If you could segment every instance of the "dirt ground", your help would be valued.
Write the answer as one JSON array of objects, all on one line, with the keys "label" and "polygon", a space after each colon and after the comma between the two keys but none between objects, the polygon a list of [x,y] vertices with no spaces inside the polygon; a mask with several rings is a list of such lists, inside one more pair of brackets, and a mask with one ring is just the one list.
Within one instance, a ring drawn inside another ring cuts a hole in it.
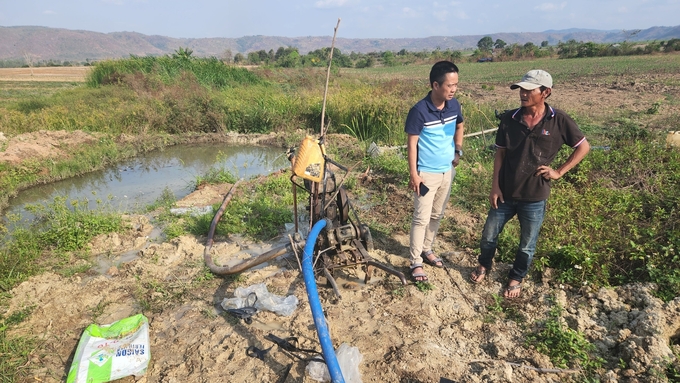
[{"label": "dirt ground", "polygon": [[71,132],[61,131],[40,131],[28,133],[9,139],[0,132],[0,148],[4,148],[0,153],[0,162],[7,162],[13,165],[19,166],[23,161],[30,159],[59,158],[65,156],[69,148],[80,145],[84,145],[93,142],[97,139],[97,135],[80,131]]},{"label": "dirt ground", "polygon": [[[551,272],[525,279],[521,298],[511,301],[500,299],[510,265],[497,263],[485,282],[476,286],[467,280],[475,264],[474,250],[451,247],[449,233],[441,233],[436,249],[447,269],[425,267],[434,290],[421,292],[413,283],[403,287],[397,278],[378,269],[366,285],[361,268],[344,269],[336,274],[341,300],[318,277],[319,295],[335,350],[343,343],[358,348],[362,358],[358,365],[362,382],[539,382],[584,381],[581,371],[557,369],[548,358],[525,343],[527,334],[546,318],[556,302],[566,309],[561,323],[584,333],[608,362],[599,377],[602,382],[663,382],[666,363],[680,352],[680,297],[666,304],[651,295],[653,286],[642,284],[595,290],[588,286],[570,287],[555,283]],[[281,338],[296,337],[301,348],[321,350],[305,287],[295,256],[289,254],[243,273],[239,278],[209,278],[204,266],[205,237],[185,236],[163,242],[147,216],[128,216],[129,232],[100,236],[90,244],[97,263],[89,272],[68,277],[49,272],[32,278],[13,289],[5,316],[31,306],[34,312],[8,335],[13,336],[30,334],[41,339],[25,368],[31,370],[27,382],[63,382],[83,329],[91,323],[106,324],[141,312],[149,318],[151,361],[145,376],[122,378],[120,382],[314,382],[304,370],[308,362],[294,358],[266,338],[269,333]],[[558,107],[569,109],[571,105],[586,105],[584,113],[613,113],[611,104],[626,110],[645,110],[660,97],[658,89],[642,89],[639,85],[563,84],[550,100]],[[233,298],[236,287],[245,287],[264,282],[270,292],[281,297],[294,295],[300,302],[289,317],[267,311],[258,311],[250,325],[227,314],[221,304],[225,298]],[[86,144],[92,137],[80,132],[38,132],[23,136],[0,139],[0,161],[19,161],[38,156],[59,156],[60,145]],[[252,243],[239,237],[217,238],[211,252],[216,265],[229,265],[288,242],[287,233],[268,243]],[[406,274],[408,267],[408,233],[398,229],[392,237],[376,237],[373,259]],[[410,192],[393,186],[389,206],[357,209],[359,216],[373,215],[388,225],[410,213]],[[229,185],[206,186],[178,203],[180,207],[200,207],[222,200]],[[517,97],[514,91],[499,88],[494,92],[470,88],[462,90],[472,97],[490,100]],[[446,218],[462,224],[478,218],[449,207]],[[262,360],[246,355],[249,346],[270,350]],[[674,96],[680,96],[679,89],[669,89]]]}]

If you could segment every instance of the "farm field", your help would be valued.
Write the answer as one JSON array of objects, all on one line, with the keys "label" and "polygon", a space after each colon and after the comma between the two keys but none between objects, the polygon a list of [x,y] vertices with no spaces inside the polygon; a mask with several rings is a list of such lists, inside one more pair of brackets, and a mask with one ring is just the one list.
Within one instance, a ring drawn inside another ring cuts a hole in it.
[{"label": "farm field", "polygon": [[37,67],[35,68],[0,68],[0,81],[32,81],[55,82],[84,82],[87,75],[92,67]]},{"label": "farm field", "polygon": [[[499,260],[483,284],[471,284],[468,278],[476,263],[475,235],[483,223],[485,208],[466,204],[467,195],[456,194],[448,206],[436,250],[448,268],[425,267],[432,286],[401,285],[395,277],[378,270],[367,284],[362,269],[348,270],[337,277],[342,300],[320,281],[319,292],[335,349],[343,343],[357,347],[362,356],[359,368],[363,382],[433,383],[448,381],[461,382],[674,382],[668,378],[680,374],[680,293],[666,303],[654,295],[655,285],[641,282],[593,289],[588,283],[561,284],[557,269],[536,270],[524,281],[521,299],[510,301],[501,298],[510,264]],[[296,337],[301,348],[320,350],[302,277],[294,256],[280,257],[263,266],[235,276],[214,277],[204,265],[205,236],[186,233],[167,241],[152,234],[160,224],[151,213],[125,216],[129,228],[119,233],[102,234],[89,242],[87,255],[78,254],[6,291],[0,305],[1,319],[20,317],[3,335],[29,344],[16,382],[63,382],[83,329],[91,323],[105,324],[142,312],[149,318],[151,362],[145,376],[122,378],[120,382],[242,382],[313,383],[305,371],[306,364],[274,346],[262,360],[247,356],[248,346],[266,349],[274,345],[265,336]],[[593,133],[593,146],[604,144],[595,135],[629,121],[642,121],[655,138],[680,128],[680,55],[660,56],[461,64],[459,97],[469,118],[469,132],[494,127],[493,110],[516,107],[518,94],[507,87],[529,69],[542,68],[554,74],[555,86],[548,103],[573,115],[579,124]],[[400,179],[379,174],[363,163],[353,170],[350,198],[357,202],[358,216],[370,223],[376,245],[372,258],[408,274],[408,243],[412,196]],[[9,134],[0,144],[0,165],[8,168],[47,158],[58,162],[68,148],[91,145],[96,134],[79,130],[45,131],[38,126],[25,133]],[[0,107],[13,111],[14,105],[40,94],[50,95],[80,87],[87,68],[45,68],[44,74],[24,68],[13,72],[0,70]],[[237,287],[245,287],[264,282],[270,292],[282,296],[295,295],[301,303],[289,317],[261,310],[250,325],[227,314],[220,305],[225,298],[232,298]],[[375,83],[375,94],[414,83],[419,85],[417,97],[423,97],[429,65],[393,68],[343,69],[337,75],[344,80],[331,89],[331,98],[340,93],[341,84]],[[287,232],[265,242],[234,235],[218,237],[212,251],[217,265],[256,255],[288,241]],[[478,138],[466,140],[466,157],[457,182],[482,185],[472,191],[486,194],[482,155],[487,142]],[[187,207],[219,204],[231,184],[205,185],[173,206]],[[210,138],[226,142],[236,135],[254,144],[277,143],[284,151],[290,137],[301,133],[291,130],[266,134],[209,133]],[[330,134],[327,143],[341,154],[367,146],[347,134]],[[294,72],[267,73],[266,69],[251,68],[274,82],[282,82]],[[534,340],[553,341],[552,348],[564,357],[562,365]],[[259,181],[253,180],[238,187],[235,198],[254,193]],[[585,206],[577,214],[600,215],[595,206]],[[114,139],[134,141],[134,134],[115,132]],[[600,354],[604,361],[596,367],[597,361],[583,357],[587,352]],[[343,165],[354,165],[354,156],[337,157]],[[547,324],[559,329],[557,335],[539,331]],[[592,349],[578,342],[577,332],[594,345]],[[96,270],[98,260],[112,265],[102,272]],[[119,261],[122,254],[134,254],[134,260]],[[60,259],[64,254],[49,253],[43,256]],[[458,246],[467,235],[469,246]],[[0,349],[0,357],[10,353]]]}]

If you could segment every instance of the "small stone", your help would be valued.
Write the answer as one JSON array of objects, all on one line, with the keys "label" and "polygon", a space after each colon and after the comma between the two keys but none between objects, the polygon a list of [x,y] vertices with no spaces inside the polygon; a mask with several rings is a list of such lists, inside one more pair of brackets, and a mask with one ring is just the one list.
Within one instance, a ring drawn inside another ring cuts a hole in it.
[{"label": "small stone", "polygon": [[627,369],[622,372],[623,376],[627,377],[631,377],[635,376],[635,371],[632,369]]}]

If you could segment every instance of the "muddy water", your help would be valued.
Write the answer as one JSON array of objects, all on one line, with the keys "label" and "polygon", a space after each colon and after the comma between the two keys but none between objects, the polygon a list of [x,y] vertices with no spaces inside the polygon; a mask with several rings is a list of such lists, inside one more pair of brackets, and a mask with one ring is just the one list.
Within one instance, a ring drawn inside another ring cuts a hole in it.
[{"label": "muddy water", "polygon": [[285,149],[259,146],[227,146],[223,144],[203,144],[201,145],[179,145],[145,154],[143,158],[135,158],[103,170],[45,185],[39,185],[23,191],[16,197],[9,201],[9,206],[3,213],[3,219],[12,214],[18,214],[25,220],[33,218],[25,208],[27,204],[44,204],[52,202],[55,197],[62,196],[70,200],[89,201],[90,208],[97,208],[97,199],[120,212],[133,212],[138,211],[157,200],[166,188],[173,193],[176,199],[180,199],[192,192],[197,178],[205,175],[211,168],[226,169],[239,178],[246,179],[278,170],[290,166],[285,157]]}]

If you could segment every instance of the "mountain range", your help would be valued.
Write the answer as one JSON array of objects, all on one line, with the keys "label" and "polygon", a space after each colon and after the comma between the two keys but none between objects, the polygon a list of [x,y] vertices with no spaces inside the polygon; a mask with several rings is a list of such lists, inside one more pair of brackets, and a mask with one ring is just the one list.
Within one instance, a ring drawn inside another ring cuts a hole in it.
[{"label": "mountain range", "polygon": [[[301,54],[331,45],[332,36],[283,37],[258,35],[235,38],[174,38],[156,35],[146,35],[134,32],[119,32],[105,33],[34,26],[0,26],[0,60],[26,60],[39,61],[44,60],[75,61],[79,62],[127,57],[131,55],[143,56],[152,55],[163,55],[175,52],[180,47],[191,49],[195,57],[222,57],[229,50],[232,54],[263,50],[276,50],[280,47],[297,47]],[[456,50],[474,49],[481,38],[489,35],[495,42],[498,38],[509,44],[531,42],[539,46],[545,40],[551,45],[572,40],[580,42],[611,43],[624,42],[657,41],[680,38],[680,25],[672,27],[654,27],[642,30],[601,30],[581,29],[551,30],[540,32],[506,33],[495,33],[483,35],[439,36],[420,38],[371,38],[353,39],[338,37],[335,46],[344,53],[356,52],[361,53],[388,51],[430,51],[438,48]]]}]

